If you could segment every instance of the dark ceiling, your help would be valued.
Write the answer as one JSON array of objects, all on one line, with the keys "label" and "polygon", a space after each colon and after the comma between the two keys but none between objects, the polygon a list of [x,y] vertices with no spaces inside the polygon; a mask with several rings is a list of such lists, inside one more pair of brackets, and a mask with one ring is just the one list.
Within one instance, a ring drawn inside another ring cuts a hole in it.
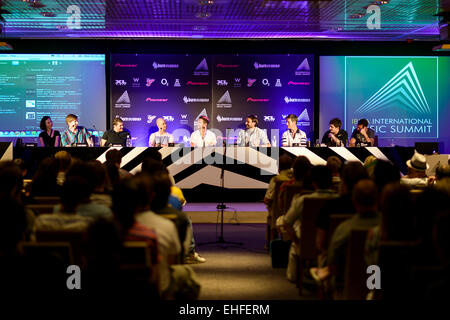
[{"label": "dark ceiling", "polygon": [[[266,0],[1,0],[3,15],[2,37],[41,38],[92,37],[110,38],[114,37],[175,38],[224,38],[263,39],[267,38],[312,39],[392,40],[418,39],[423,40],[439,40],[439,18],[436,14],[448,10],[449,0],[383,0],[379,1],[361,0],[296,1]],[[380,29],[369,29],[367,24],[374,12],[367,13],[367,8],[375,4],[380,10]]]}]

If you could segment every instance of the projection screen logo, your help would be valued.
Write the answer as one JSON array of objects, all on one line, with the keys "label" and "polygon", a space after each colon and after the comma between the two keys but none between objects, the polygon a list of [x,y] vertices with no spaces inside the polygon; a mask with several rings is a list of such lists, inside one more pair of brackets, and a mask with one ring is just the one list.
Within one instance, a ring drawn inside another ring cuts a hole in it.
[{"label": "projection screen logo", "polygon": [[[374,129],[379,138],[438,138],[438,89],[437,58],[394,58],[346,57],[346,112],[347,128],[351,131],[355,129],[359,119],[364,118],[368,119],[370,127]],[[391,70],[401,70],[391,77]]]}]

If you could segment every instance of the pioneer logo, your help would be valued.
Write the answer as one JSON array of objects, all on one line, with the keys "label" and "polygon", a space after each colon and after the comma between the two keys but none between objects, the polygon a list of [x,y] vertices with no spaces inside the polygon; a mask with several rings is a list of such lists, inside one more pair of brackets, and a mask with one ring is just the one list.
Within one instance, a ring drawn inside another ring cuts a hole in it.
[{"label": "pioneer logo", "polygon": [[157,99],[149,97],[144,101],[149,102],[166,102],[169,100],[166,98],[155,98]]},{"label": "pioneer logo", "polygon": [[123,64],[117,63],[116,62],[115,67],[120,67],[124,68],[127,67],[131,68],[135,68],[139,65],[135,64]]},{"label": "pioneer logo", "polygon": [[269,68],[280,68],[280,64],[261,64],[257,62],[256,62],[252,65],[254,65],[255,69]]},{"label": "pioneer logo", "polygon": [[310,82],[298,82],[290,81],[289,80],[288,85],[295,85],[293,86],[302,85],[310,85]]},{"label": "pioneer logo", "polygon": [[185,96],[184,95],[183,100],[185,104],[190,103],[198,103],[209,102],[209,98],[190,98]]},{"label": "pioneer logo", "polygon": [[187,85],[190,85],[194,86],[198,85],[202,86],[210,84],[207,82],[195,82],[189,81],[188,80]]},{"label": "pioneer logo", "polygon": [[269,99],[255,99],[250,97],[245,101],[250,102],[268,102],[271,100]]},{"label": "pioneer logo", "polygon": [[152,62],[154,63],[152,65],[155,70],[163,68],[179,68],[179,64],[160,64],[156,62]]},{"label": "pioneer logo", "polygon": [[291,103],[297,103],[301,102],[302,103],[306,102],[310,102],[310,99],[302,98],[293,98],[286,96],[285,96],[284,100],[286,104]]},{"label": "pioneer logo", "polygon": [[115,80],[115,85],[118,86],[123,86],[127,85],[127,82],[124,80]]},{"label": "pioneer logo", "polygon": [[238,68],[239,66],[240,65],[227,64],[229,65],[221,64],[217,64],[216,67],[219,68]]}]

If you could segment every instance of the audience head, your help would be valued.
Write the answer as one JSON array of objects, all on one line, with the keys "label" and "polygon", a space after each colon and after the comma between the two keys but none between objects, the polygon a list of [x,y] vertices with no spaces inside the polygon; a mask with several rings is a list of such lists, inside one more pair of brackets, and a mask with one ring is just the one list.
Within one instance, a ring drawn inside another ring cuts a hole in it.
[{"label": "audience head", "polygon": [[153,200],[151,204],[151,210],[157,212],[162,209],[163,209],[167,206],[169,197],[171,190],[171,182],[169,176],[166,172],[162,172],[160,171],[152,176],[152,180],[154,191],[154,196]]},{"label": "audience head", "polygon": [[21,170],[23,178],[27,173],[27,164],[24,159],[17,158],[12,161],[18,166],[19,166],[20,170]]},{"label": "audience head", "polygon": [[110,163],[115,165],[119,168],[121,163],[122,157],[122,155],[120,151],[116,149],[112,149],[108,151],[105,156],[107,164],[108,163]]},{"label": "audience head", "polygon": [[298,156],[294,161],[293,165],[293,169],[294,175],[296,181],[303,181],[307,173],[311,168],[312,166],[308,158],[304,156]]},{"label": "audience head", "polygon": [[33,178],[31,189],[33,195],[56,195],[58,187],[57,183],[58,167],[57,162],[54,158],[48,157],[40,162],[37,170]]},{"label": "audience head", "polygon": [[401,241],[414,240],[415,222],[416,215],[412,197],[408,187],[402,185],[398,182],[389,182],[384,188],[381,195],[381,211],[382,215],[381,230],[381,239],[387,241]]},{"label": "audience head", "polygon": [[331,156],[327,158],[327,163],[326,165],[330,170],[332,174],[332,176],[340,176],[340,174],[342,166],[342,161],[336,156]]},{"label": "audience head", "polygon": [[443,264],[448,267],[450,264],[450,231],[449,233],[450,227],[450,210],[446,210],[441,212],[436,217],[432,233],[433,237],[433,243],[438,256]]},{"label": "audience head", "polygon": [[72,162],[72,158],[70,154],[66,151],[58,151],[54,156],[58,163],[58,167],[60,172],[67,172]]},{"label": "audience head", "polygon": [[341,175],[341,179],[340,194],[345,195],[349,194],[350,195],[352,194],[355,184],[360,180],[368,178],[367,172],[361,163],[355,161],[351,161],[344,164]]},{"label": "audience head", "polygon": [[426,171],[429,167],[428,163],[427,165],[427,160],[425,156],[415,151],[415,152],[412,158],[406,162],[406,164],[408,168],[408,177],[412,178],[413,177],[427,176],[426,175]]},{"label": "audience head", "polygon": [[89,170],[87,174],[89,174],[90,178],[89,179],[92,184],[94,193],[95,192],[99,192],[100,193],[104,192],[105,187],[108,185],[108,177],[106,168],[103,166],[101,162],[97,161],[92,161],[88,162],[88,168]]},{"label": "audience head", "polygon": [[89,184],[87,179],[77,175],[67,176],[67,177],[62,187],[61,198],[62,211],[66,213],[75,213],[78,205],[84,202],[89,201],[90,193],[90,189],[92,188]]},{"label": "audience head", "polygon": [[436,169],[436,174],[435,172],[436,180],[441,180],[445,178],[450,178],[450,165],[446,164],[442,165],[439,165]]},{"label": "audience head", "polygon": [[332,184],[332,175],[330,169],[326,166],[321,165],[317,165],[317,166],[312,167],[311,172],[312,183],[314,188],[317,189],[330,189],[330,188]]},{"label": "audience head", "polygon": [[149,210],[154,197],[153,187],[151,178],[147,173],[141,172],[128,179],[125,179],[119,182],[114,189],[112,194],[113,204],[112,208],[114,213],[122,227],[122,231],[126,233],[128,229],[132,226],[135,220],[134,218],[137,213],[143,212]]},{"label": "audience head", "polygon": [[24,235],[27,225],[26,212],[24,206],[14,199],[3,199],[0,211],[0,256],[15,254],[17,249],[17,245],[21,240],[25,240]]},{"label": "audience head", "polygon": [[377,186],[380,193],[385,185],[391,182],[398,182],[400,179],[400,173],[398,168],[397,168],[390,162],[382,160],[377,160],[374,170],[373,174],[373,178]]},{"label": "audience head", "polygon": [[378,193],[376,184],[372,180],[366,179],[358,181],[354,187],[352,195],[352,201],[357,213],[375,212],[377,209]]},{"label": "audience head", "polygon": [[278,158],[279,164],[279,170],[277,171],[282,172],[280,171],[291,169],[293,161],[291,157],[286,154],[283,155]]},{"label": "audience head", "polygon": [[150,158],[145,158],[143,162],[142,163],[142,171],[152,176],[156,173],[162,171],[167,172],[167,170],[163,163],[154,159]]},{"label": "audience head", "polygon": [[0,198],[14,198],[18,199],[23,186],[23,182],[22,173],[18,165],[11,161],[2,161],[0,164]]},{"label": "audience head", "polygon": [[375,156],[371,155],[370,155],[365,159],[364,163],[364,167],[366,168],[369,178],[373,178],[374,176],[375,165],[376,165],[378,160],[377,159]]}]

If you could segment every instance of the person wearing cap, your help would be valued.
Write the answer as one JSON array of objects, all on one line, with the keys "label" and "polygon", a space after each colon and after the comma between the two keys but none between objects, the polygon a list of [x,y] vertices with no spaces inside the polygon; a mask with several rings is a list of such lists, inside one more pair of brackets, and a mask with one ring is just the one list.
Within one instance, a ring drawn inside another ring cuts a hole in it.
[{"label": "person wearing cap", "polygon": [[406,162],[408,169],[408,174],[401,178],[401,183],[408,186],[413,188],[418,187],[426,187],[428,184],[428,179],[426,171],[429,167],[427,160],[425,156],[415,151],[415,152],[412,158]]},{"label": "person wearing cap", "polygon": [[191,135],[190,139],[190,143],[191,147],[211,147],[216,146],[217,142],[216,135],[211,131],[207,129],[209,122],[209,118],[205,116],[200,116],[197,121],[197,126],[198,130],[194,131]]},{"label": "person wearing cap", "polygon": [[265,131],[257,127],[258,123],[258,118],[254,115],[248,115],[245,124],[247,130],[241,130],[238,137],[236,142],[238,146],[262,147],[271,147],[270,142]]}]

